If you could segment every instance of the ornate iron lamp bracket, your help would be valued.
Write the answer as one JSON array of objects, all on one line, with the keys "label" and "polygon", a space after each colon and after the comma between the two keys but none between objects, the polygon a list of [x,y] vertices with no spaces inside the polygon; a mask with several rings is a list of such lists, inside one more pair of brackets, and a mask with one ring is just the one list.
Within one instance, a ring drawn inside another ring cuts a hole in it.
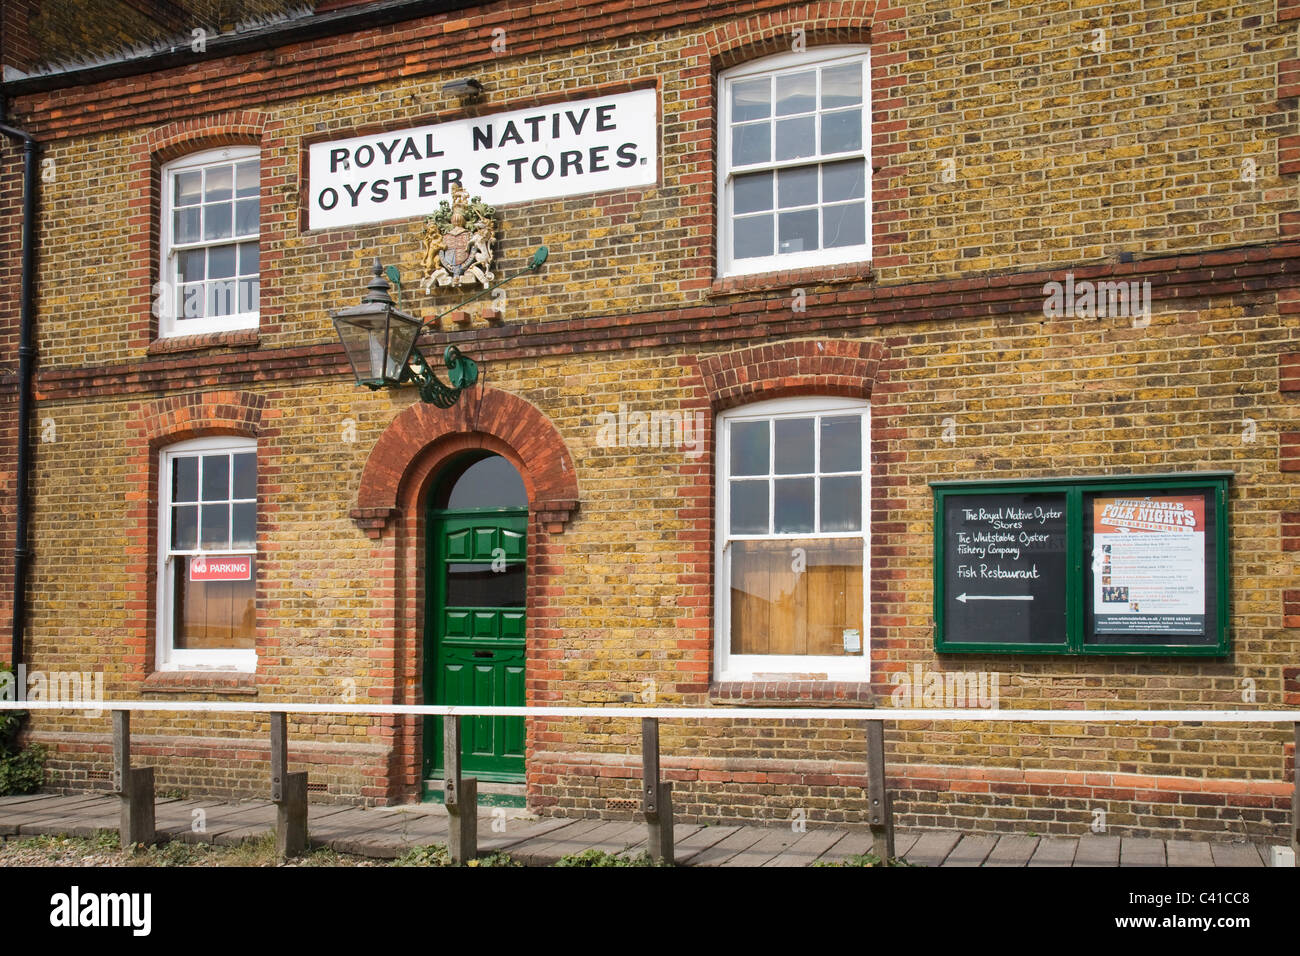
[{"label": "ornate iron lamp bracket", "polygon": [[405,367],[403,379],[416,383],[422,401],[444,409],[452,407],[458,400],[462,391],[474,385],[478,378],[478,367],[476,363],[461,353],[455,345],[448,345],[444,352],[444,362],[447,368],[450,386],[444,385],[418,348],[413,349],[410,363]]}]

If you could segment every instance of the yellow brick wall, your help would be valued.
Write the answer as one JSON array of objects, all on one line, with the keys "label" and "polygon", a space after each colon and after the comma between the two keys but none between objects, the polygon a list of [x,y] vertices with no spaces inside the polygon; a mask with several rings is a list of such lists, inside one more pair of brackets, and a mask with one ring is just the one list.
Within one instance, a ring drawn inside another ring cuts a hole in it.
[{"label": "yellow brick wall", "polygon": [[[888,671],[907,665],[998,673],[1003,707],[1236,707],[1253,680],[1259,708],[1285,705],[1282,668],[1300,657],[1300,638],[1282,623],[1281,588],[1297,586],[1294,556],[1280,549],[1280,516],[1295,496],[1278,460],[1279,433],[1296,428],[1296,403],[1278,394],[1278,356],[1296,349],[1297,319],[1264,286],[1237,294],[1193,294],[1187,302],[1157,301],[1150,327],[1115,318],[1050,320],[1032,308],[996,318],[891,320],[877,316],[828,332],[815,319],[784,338],[850,338],[883,346],[889,427],[872,449],[903,534],[891,538],[889,605],[871,634],[877,693],[888,694]],[[872,73],[901,79],[875,123],[896,125],[897,151],[878,157],[876,216],[891,218],[874,278],[838,287],[849,291],[988,273],[1067,268],[1163,253],[1278,242],[1280,213],[1296,211],[1295,184],[1277,173],[1276,138],[1295,118],[1276,102],[1276,64],[1295,48],[1295,34],[1263,3],[1012,5],[909,4],[874,51],[891,62]],[[932,646],[932,480],[1231,469],[1232,656],[1225,660],[961,656],[937,660]],[[581,506],[557,541],[566,554],[551,603],[564,639],[548,686],[567,704],[630,701],[653,679],[659,704],[708,704],[708,694],[681,691],[696,635],[675,625],[683,575],[681,493],[690,483],[680,450],[598,448],[596,416],[621,404],[671,412],[698,395],[695,356],[773,341],[738,333],[727,341],[496,359],[484,366],[487,385],[527,399],[555,425],[577,467]],[[275,637],[259,664],[259,701],[334,699],[354,679],[359,704],[373,699],[384,606],[374,583],[393,581],[374,544],[350,518],[369,451],[413,395],[370,394],[343,378],[284,376],[238,386],[265,397],[276,418],[275,491],[262,538],[259,625]],[[542,240],[552,247],[545,273],[510,287],[505,321],[518,326],[710,305],[710,271],[686,266],[684,210],[713,184],[692,182],[698,155],[674,138],[699,124],[680,115],[698,105],[699,81],[682,70],[707,59],[700,28],[680,28],[543,56],[505,57],[478,70],[495,108],[557,91],[653,79],[662,89],[662,185],[633,193],[586,196],[503,209],[501,264],[510,269]],[[130,668],[111,649],[130,621],[125,553],[128,444],[144,394],[42,398],[37,415],[56,429],[37,455],[29,661],[46,669],[105,668],[110,697]],[[57,176],[42,188],[40,343],[43,371],[103,365],[107,383],[147,359],[140,277],[127,275],[143,231],[130,201],[141,174],[124,160],[140,154],[149,130],[139,126],[51,143]],[[416,223],[403,221],[316,234],[297,231],[300,143],[308,135],[347,135],[362,122],[406,126],[436,107],[449,70],[284,101],[248,103],[266,114],[263,159],[263,214],[280,277],[262,288],[279,314],[259,348],[333,347],[327,310],[356,301],[371,256],[414,270]],[[1263,726],[1141,728],[1082,723],[1071,725],[910,724],[889,730],[893,765],[1113,773],[1280,783],[1286,770],[1285,732]],[[685,813],[779,820],[804,807],[811,823],[858,820],[862,794],[850,784],[820,783],[802,761],[821,761],[851,778],[864,753],[861,728],[802,722],[664,724],[663,744]],[[1084,797],[971,800],[901,783],[909,823],[1078,829],[1089,819]],[[354,758],[320,768],[332,796],[356,797],[386,753],[376,721],[324,718],[290,723],[320,743],[358,745]],[[1115,825],[1148,830],[1245,826],[1262,835],[1279,819],[1257,809],[1144,806],[1114,802]],[[592,776],[537,769],[531,792],[539,809],[592,812],[638,787],[633,773]],[[597,753],[636,764],[633,721],[548,721],[535,747],[546,754]],[[160,785],[234,793],[265,778],[252,749],[235,764],[193,748],[160,773]],[[40,716],[34,737],[59,744],[58,781],[80,782],[88,734],[102,734],[108,720]],[[138,718],[139,734],[265,737],[265,725],[240,719]],[[786,311],[790,288],[776,283],[734,300]],[[745,781],[757,761],[792,761],[778,776]],[[626,222],[608,223],[609,207],[627,202]],[[199,368],[228,349],[196,353]],[[1089,47],[1104,29],[1105,52]]]}]

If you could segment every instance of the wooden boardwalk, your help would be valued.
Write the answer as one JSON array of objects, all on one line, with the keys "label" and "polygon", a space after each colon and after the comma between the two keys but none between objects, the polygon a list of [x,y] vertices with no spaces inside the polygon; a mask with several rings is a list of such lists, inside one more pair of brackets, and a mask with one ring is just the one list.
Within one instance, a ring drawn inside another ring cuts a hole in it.
[{"label": "wooden boardwalk", "polygon": [[[947,831],[898,831],[895,852],[912,864],[923,866],[975,867],[1074,866],[1260,867],[1268,865],[1268,848],[1253,843],[1217,843],[1092,835],[1077,837],[969,834]],[[801,834],[782,827],[678,824],[675,828],[676,857],[679,865],[805,867],[816,861],[837,861],[869,851],[870,834],[860,830],[810,829]],[[590,849],[636,854],[646,848],[646,826],[637,820],[541,818],[480,807],[479,852],[505,851],[525,865],[547,865],[564,856]],[[447,842],[448,818],[440,804],[426,804],[394,808],[366,809],[341,805],[310,805],[309,832],[311,845],[369,857],[394,858],[411,847]],[[0,838],[45,835],[91,836],[118,828],[119,800],[114,796],[94,793],[68,796],[43,794],[0,798]],[[159,798],[156,803],[156,827],[162,838],[229,845],[268,834],[274,826],[276,805],[265,801],[231,802]]]}]

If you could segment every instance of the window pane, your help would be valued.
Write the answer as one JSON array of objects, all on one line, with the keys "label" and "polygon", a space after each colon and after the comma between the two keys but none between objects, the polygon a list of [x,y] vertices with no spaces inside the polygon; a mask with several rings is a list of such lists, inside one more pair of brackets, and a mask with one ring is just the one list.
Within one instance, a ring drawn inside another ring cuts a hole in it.
[{"label": "window pane", "polygon": [[769,486],[767,480],[750,480],[748,481],[731,481],[730,486],[730,533],[735,534],[769,534],[768,509]]},{"label": "window pane", "polygon": [[180,314],[185,318],[198,318],[204,314],[204,287],[202,283],[192,283],[184,286],[181,290]]},{"label": "window pane", "polygon": [[173,641],[176,649],[250,649],[255,647],[256,630],[255,609],[255,583],[251,574],[249,580],[228,582],[189,582],[189,558],[173,558]]},{"label": "window pane", "polygon": [[845,205],[829,206],[823,210],[823,246],[829,248],[866,244],[865,203],[853,203]]},{"label": "window pane", "polygon": [[771,127],[769,123],[763,122],[734,127],[732,131],[732,163],[736,166],[767,162],[771,159]]},{"label": "window pane", "polygon": [[[733,654],[860,656],[864,653],[862,539],[799,539],[779,541],[742,541],[733,543],[730,588],[730,649]],[[802,550],[803,556],[796,562],[795,548]]]},{"label": "window pane", "polygon": [[258,217],[259,203],[257,199],[251,200],[241,200],[236,205],[236,223],[235,228],[236,234],[241,236],[254,234],[258,233]]},{"label": "window pane", "polygon": [[255,160],[240,162],[236,168],[236,195],[240,197],[257,196],[259,192],[259,162]]},{"label": "window pane", "polygon": [[201,183],[202,175],[200,170],[177,173],[174,178],[175,189],[174,194],[175,205],[180,206],[197,204],[200,199]]},{"label": "window pane", "polygon": [[256,453],[241,453],[233,456],[233,467],[234,477],[232,498],[239,499],[250,499],[256,497]]},{"label": "window pane", "polygon": [[235,275],[236,255],[236,246],[227,246],[213,247],[208,250],[208,278],[228,278]]},{"label": "window pane", "polygon": [[517,469],[501,455],[492,455],[459,466],[442,479],[434,495],[434,507],[442,509],[457,509],[487,507],[526,507],[528,503],[527,489]]},{"label": "window pane", "polygon": [[798,479],[778,479],[775,483],[774,508],[774,533],[811,532],[814,528],[814,478],[800,478]]},{"label": "window pane", "polygon": [[202,500],[207,501],[220,501],[229,499],[229,456],[225,454],[203,456],[202,462]]},{"label": "window pane", "polygon": [[240,280],[238,294],[237,311],[241,313],[258,312],[259,282],[256,278],[250,280]]},{"label": "window pane", "polygon": [[780,170],[778,177],[778,203],[781,208],[815,205],[818,201],[818,171],[815,166]]},{"label": "window pane", "polygon": [[198,457],[187,456],[172,459],[173,480],[172,485],[172,498],[173,502],[190,501],[198,501]]},{"label": "window pane", "polygon": [[733,187],[733,213],[742,214],[772,209],[772,172],[763,172],[743,175],[735,177]]},{"label": "window pane", "polygon": [[815,208],[791,213],[782,213],[780,217],[778,253],[789,253],[818,249],[818,213]]},{"label": "window pane", "polygon": [[178,243],[188,243],[198,241],[200,237],[200,207],[196,206],[177,210],[174,215],[174,241]]},{"label": "window pane", "polygon": [[229,527],[230,517],[230,506],[226,504],[204,504],[201,509],[200,548],[206,550],[224,550],[230,547]]},{"label": "window pane", "polygon": [[860,159],[822,165],[822,202],[830,203],[865,198],[865,161]]},{"label": "window pane", "polygon": [[857,415],[840,417],[829,417],[821,419],[821,458],[820,471],[826,472],[862,471],[861,442],[861,417]]},{"label": "window pane", "polygon": [[245,242],[238,245],[239,255],[239,274],[245,276],[258,275],[258,256],[259,248],[257,242]]},{"label": "window pane", "polygon": [[207,316],[220,316],[237,314],[237,285],[234,281],[224,280],[209,284],[207,291]]},{"label": "window pane", "polygon": [[525,583],[526,567],[524,563],[507,563],[502,571],[494,571],[492,564],[472,563],[451,563],[446,566],[447,607],[523,607],[525,603]]},{"label": "window pane", "polygon": [[204,207],[204,240],[211,240],[227,238],[231,237],[231,203]]},{"label": "window pane", "polygon": [[232,504],[232,540],[231,547],[236,548],[254,548],[256,544],[256,507],[255,502]]},{"label": "window pane", "polygon": [[862,100],[862,78],[863,70],[861,64],[856,63],[847,65],[827,68],[822,71],[821,108],[830,109],[860,104]]},{"label": "window pane", "polygon": [[814,418],[802,419],[778,419],[774,421],[775,435],[775,471],[779,474],[810,474],[815,470],[814,461]]},{"label": "window pane", "polygon": [[179,271],[179,278],[181,282],[189,282],[200,281],[205,278],[205,266],[206,254],[204,249],[198,249],[183,252],[178,255]]},{"label": "window pane", "polygon": [[827,154],[862,149],[862,126],[860,109],[851,110],[825,114],[821,115],[821,152]]},{"label": "window pane", "polygon": [[821,478],[821,532],[840,532],[861,530],[861,478],[857,476]]},{"label": "window pane", "polygon": [[802,73],[782,75],[776,78],[776,112],[779,116],[812,111],[816,109],[816,74],[814,70]]},{"label": "window pane", "polygon": [[730,427],[730,465],[729,472],[730,476],[757,475],[767,475],[769,471],[769,421],[743,421],[733,422]]},{"label": "window pane", "polygon": [[197,548],[198,505],[186,505],[172,508],[172,533],[171,548],[175,550],[193,550]]},{"label": "window pane", "polygon": [[770,80],[765,78],[732,83],[732,104],[731,121],[735,123],[766,118],[770,113]]},{"label": "window pane", "polygon": [[205,188],[204,197],[205,203],[232,199],[233,177],[233,167],[226,165],[207,168],[205,172]]},{"label": "window pane", "polygon": [[736,259],[773,255],[774,224],[771,215],[749,217],[735,220],[733,245],[734,255]]},{"label": "window pane", "polygon": [[791,119],[778,121],[776,125],[776,160],[784,160],[815,155],[816,150],[815,133],[815,119],[812,115]]}]

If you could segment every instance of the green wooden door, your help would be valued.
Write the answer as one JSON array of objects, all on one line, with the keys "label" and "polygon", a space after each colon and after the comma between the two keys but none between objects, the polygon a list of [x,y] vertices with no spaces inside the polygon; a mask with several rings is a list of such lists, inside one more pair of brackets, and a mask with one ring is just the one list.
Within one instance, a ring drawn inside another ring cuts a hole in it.
[{"label": "green wooden door", "polygon": [[[525,553],[527,510],[512,509],[477,509],[470,511],[430,511],[426,590],[425,699],[433,703],[498,706],[525,705]],[[489,781],[523,781],[525,748],[523,717],[483,717],[462,718],[463,773]],[[425,779],[436,779],[444,771],[442,719],[428,718],[425,727]]]}]

